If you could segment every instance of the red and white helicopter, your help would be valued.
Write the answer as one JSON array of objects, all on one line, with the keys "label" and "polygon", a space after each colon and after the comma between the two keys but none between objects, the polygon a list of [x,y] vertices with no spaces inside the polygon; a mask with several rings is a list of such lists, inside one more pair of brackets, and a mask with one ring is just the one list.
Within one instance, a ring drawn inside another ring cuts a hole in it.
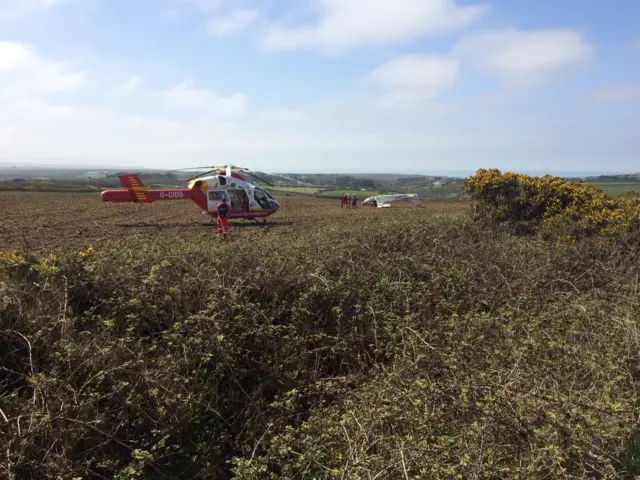
[{"label": "red and white helicopter", "polygon": [[211,167],[209,171],[189,179],[187,188],[181,189],[156,189],[148,190],[137,175],[123,175],[118,177],[124,189],[118,190],[106,190],[101,193],[102,202],[113,202],[150,203],[158,201],[191,200],[201,209],[203,214],[216,218],[217,214],[216,206],[223,198],[227,200],[232,210],[229,215],[228,219],[238,219],[255,220],[261,217],[264,221],[279,209],[280,205],[270,193],[246,181],[238,172],[245,172],[258,178],[247,169],[228,165],[217,167]]}]

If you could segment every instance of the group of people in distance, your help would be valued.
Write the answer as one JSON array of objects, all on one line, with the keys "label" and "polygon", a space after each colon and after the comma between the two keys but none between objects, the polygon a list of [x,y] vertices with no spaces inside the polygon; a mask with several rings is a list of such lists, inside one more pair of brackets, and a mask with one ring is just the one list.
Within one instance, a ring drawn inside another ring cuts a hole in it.
[{"label": "group of people in distance", "polygon": [[354,208],[354,210],[357,206],[357,197],[354,193],[352,196],[346,193],[342,195],[341,200],[341,208]]}]

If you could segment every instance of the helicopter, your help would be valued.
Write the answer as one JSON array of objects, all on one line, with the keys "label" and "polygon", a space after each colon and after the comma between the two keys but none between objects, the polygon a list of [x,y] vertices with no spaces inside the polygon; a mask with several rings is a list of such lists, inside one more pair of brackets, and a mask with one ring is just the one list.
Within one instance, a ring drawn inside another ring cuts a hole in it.
[{"label": "helicopter", "polygon": [[395,201],[409,199],[414,205],[418,205],[421,203],[419,199],[417,194],[397,194],[395,195],[380,195],[372,197],[367,198],[363,201],[363,205],[368,205],[373,206],[379,208],[391,208],[390,202]]},{"label": "helicopter", "polygon": [[196,168],[211,168],[211,170],[187,180],[187,188],[179,189],[147,189],[138,175],[132,174],[118,176],[123,189],[119,190],[106,190],[101,193],[102,202],[149,203],[157,201],[191,200],[202,210],[202,214],[217,218],[217,204],[225,198],[232,209],[227,218],[236,219],[256,220],[261,217],[264,221],[270,216],[277,212],[280,207],[279,202],[268,192],[248,182],[237,172],[247,173],[270,185],[269,183],[259,178],[248,169],[229,165],[222,166],[202,167]]}]

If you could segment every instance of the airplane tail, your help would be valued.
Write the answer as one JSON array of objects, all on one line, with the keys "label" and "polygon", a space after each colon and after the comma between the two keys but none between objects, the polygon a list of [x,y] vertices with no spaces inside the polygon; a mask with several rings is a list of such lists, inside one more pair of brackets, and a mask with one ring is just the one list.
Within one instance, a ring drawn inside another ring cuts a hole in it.
[{"label": "airplane tail", "polygon": [[151,201],[148,197],[146,188],[143,183],[139,176],[134,174],[128,175],[122,175],[118,177],[123,187],[130,190],[135,194],[137,201],[144,203],[150,203]]}]

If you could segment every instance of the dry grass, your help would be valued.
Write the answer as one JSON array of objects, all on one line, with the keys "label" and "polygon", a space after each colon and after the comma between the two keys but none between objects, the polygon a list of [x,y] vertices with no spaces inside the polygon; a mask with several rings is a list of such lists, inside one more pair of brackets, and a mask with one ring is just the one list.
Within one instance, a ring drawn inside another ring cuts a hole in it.
[{"label": "dry grass", "polygon": [[[0,251],[26,247],[30,250],[47,251],[60,248],[81,249],[90,246],[101,247],[127,239],[132,244],[156,242],[187,242],[193,245],[210,243],[215,237],[210,218],[202,215],[198,207],[189,201],[163,202],[146,205],[102,203],[98,194],[0,192]],[[449,202],[431,202],[424,207],[416,208],[409,204],[395,204],[393,211],[389,211],[360,206],[355,210],[340,210],[339,200],[302,197],[278,196],[283,208],[270,218],[266,227],[255,227],[245,221],[232,221],[234,239],[252,241],[257,233],[277,233],[287,236],[296,235],[303,230],[321,228],[325,225],[340,225],[354,221],[381,221],[394,216],[400,211],[410,219],[427,217],[436,214],[465,211],[468,207],[465,203]]]},{"label": "dry grass", "polygon": [[[380,479],[435,478],[630,478],[640,473],[637,422],[640,339],[637,326],[639,266],[634,248],[595,238],[569,245],[486,230],[472,223],[461,204],[448,203],[377,210],[342,211],[335,201],[287,198],[272,227],[237,227],[230,242],[217,242],[192,205],[176,203],[137,211],[148,228],[129,229],[131,205],[107,210],[67,201],[67,215],[48,217],[45,212],[64,208],[63,196],[43,196],[41,207],[26,206],[22,225],[16,212],[2,212],[14,226],[1,232],[4,249],[26,243],[37,253],[5,258],[0,269],[0,430],[4,441],[0,456],[0,475],[16,478]],[[45,246],[54,238],[60,246],[52,258]],[[84,228],[81,238],[69,233]],[[104,215],[96,228],[95,215]]]}]

